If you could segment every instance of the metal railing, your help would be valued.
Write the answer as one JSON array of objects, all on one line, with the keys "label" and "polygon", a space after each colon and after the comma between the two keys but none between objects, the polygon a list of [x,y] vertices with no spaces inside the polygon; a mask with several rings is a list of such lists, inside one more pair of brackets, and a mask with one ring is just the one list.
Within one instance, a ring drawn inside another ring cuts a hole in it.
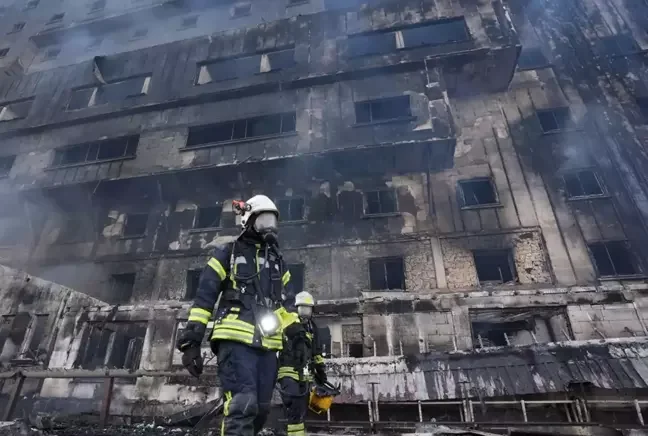
[{"label": "metal railing", "polygon": [[[623,424],[611,424],[618,428],[646,428],[642,407],[648,407],[648,400],[631,399],[625,400],[616,400],[577,398],[558,400],[525,400],[521,399],[503,400],[482,400],[462,399],[450,401],[415,401],[411,402],[399,401],[380,402],[376,395],[375,383],[371,385],[372,400],[367,400],[368,421],[335,421],[329,408],[325,420],[306,421],[310,425],[333,427],[368,427],[372,429],[389,427],[406,428],[414,427],[425,422],[423,406],[447,407],[452,405],[458,408],[460,421],[440,421],[435,423],[442,425],[482,427],[539,426],[553,425],[558,426],[592,426],[611,425],[608,423],[592,422],[591,417],[592,406],[611,406],[634,410],[637,420],[637,425]],[[90,370],[74,369],[70,370],[19,370],[0,373],[0,380],[15,380],[7,404],[0,419],[8,422],[14,414],[24,383],[28,379],[103,379],[104,390],[99,415],[102,428],[108,423],[115,379],[136,379],[142,377],[165,377],[190,376],[186,370],[165,371],[131,370],[120,369]],[[475,406],[517,406],[522,413],[522,421],[475,421]],[[563,406],[567,422],[530,421],[528,410],[530,406]],[[380,421],[380,405],[384,408],[390,406],[409,406],[418,408],[418,421]],[[366,403],[353,403],[359,406]]]}]

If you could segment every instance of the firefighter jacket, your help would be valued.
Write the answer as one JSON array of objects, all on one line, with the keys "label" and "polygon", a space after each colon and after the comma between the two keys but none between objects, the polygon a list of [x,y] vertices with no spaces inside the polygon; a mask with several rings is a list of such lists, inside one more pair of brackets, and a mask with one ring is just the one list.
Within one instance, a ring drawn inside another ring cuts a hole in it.
[{"label": "firefighter jacket", "polygon": [[289,377],[299,381],[312,381],[312,373],[323,373],[325,370],[325,362],[322,353],[322,348],[317,326],[311,318],[302,323],[306,332],[306,348],[305,352],[307,357],[306,366],[308,373],[304,374],[300,365],[296,358],[295,348],[291,339],[284,336],[284,346],[283,350],[279,355],[279,362],[278,379]]},{"label": "firefighter jacket", "polygon": [[[271,350],[282,350],[282,330],[271,336],[263,337],[257,325],[260,317],[267,312],[279,312],[289,315],[294,321],[298,320],[294,306],[294,295],[290,281],[291,275],[279,253],[266,245],[244,235],[233,242],[214,249],[201,275],[195,299],[189,314],[187,330],[196,329],[204,331],[213,314],[214,325],[211,335],[212,350],[216,351],[218,342],[224,340],[240,342],[256,348]],[[220,300],[216,313],[211,313],[220,295]],[[287,325],[282,320],[282,328]],[[282,307],[292,313],[287,313]],[[192,325],[198,323],[203,326]]]}]

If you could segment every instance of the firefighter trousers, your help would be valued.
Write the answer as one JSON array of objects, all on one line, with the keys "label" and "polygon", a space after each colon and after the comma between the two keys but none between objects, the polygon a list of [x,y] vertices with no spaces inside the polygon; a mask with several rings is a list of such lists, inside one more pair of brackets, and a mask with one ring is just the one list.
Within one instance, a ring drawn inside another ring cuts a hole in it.
[{"label": "firefighter trousers", "polygon": [[304,422],[308,407],[309,383],[305,381],[300,382],[290,377],[284,377],[279,380],[281,391],[281,395],[285,413],[285,418],[287,422],[287,436],[305,436],[305,426]]},{"label": "firefighter trousers", "polygon": [[263,428],[270,410],[270,406],[277,375],[277,356],[276,351],[265,350],[254,348],[242,343],[230,341],[219,341],[217,358],[218,364],[218,372],[225,398],[221,431],[221,436],[255,436]]}]

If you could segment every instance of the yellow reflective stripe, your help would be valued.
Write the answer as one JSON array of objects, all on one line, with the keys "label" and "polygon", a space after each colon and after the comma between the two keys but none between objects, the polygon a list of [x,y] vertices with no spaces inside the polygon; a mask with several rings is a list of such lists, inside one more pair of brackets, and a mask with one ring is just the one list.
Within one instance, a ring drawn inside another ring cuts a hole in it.
[{"label": "yellow reflective stripe", "polygon": [[248,335],[247,333],[241,333],[236,331],[228,330],[214,330],[211,337],[211,340],[231,340],[237,342],[241,342],[250,345],[253,343],[253,336]]},{"label": "yellow reflective stripe", "polygon": [[255,326],[239,319],[225,318],[219,323],[215,324],[214,328],[232,328],[248,332],[254,335]]},{"label": "yellow reflective stripe", "polygon": [[206,325],[211,317],[211,312],[204,309],[198,308],[192,308],[189,313],[188,321],[193,321],[202,323]]},{"label": "yellow reflective stripe", "polygon": [[218,275],[221,280],[224,280],[226,277],[226,273],[224,268],[220,261],[213,257],[209,259],[208,264]]},{"label": "yellow reflective stripe", "polygon": [[282,279],[283,286],[286,286],[288,282],[289,282],[291,278],[291,274],[290,271],[286,271],[283,276]]},{"label": "yellow reflective stripe", "polygon": [[305,428],[305,424],[303,423],[300,423],[296,424],[289,424],[287,425],[287,429],[289,432],[294,431],[304,430]]},{"label": "yellow reflective stripe", "polygon": [[[225,400],[223,414],[226,418],[229,414],[229,409],[230,403],[232,399],[232,394],[230,391],[226,391],[228,392],[225,392]],[[225,420],[224,418],[221,422],[221,436],[225,436]]]},{"label": "yellow reflective stripe", "polygon": [[[260,250],[259,246],[257,246],[255,264],[256,262],[256,266],[257,274],[260,270],[259,259],[259,254]],[[267,261],[267,260],[268,259],[264,260]]]},{"label": "yellow reflective stripe", "polygon": [[271,337],[267,338],[262,338],[262,347],[273,350],[282,350],[283,348],[283,341],[280,339],[275,339],[274,337]]},{"label": "yellow reflective stripe", "polygon": [[325,363],[324,358],[320,355],[319,354],[314,356],[314,361],[316,364],[320,364]]},{"label": "yellow reflective stripe", "polygon": [[297,313],[289,312],[283,307],[275,310],[275,313],[279,318],[281,322],[281,326],[282,330],[294,323],[299,322],[299,317]]},{"label": "yellow reflective stripe", "polygon": [[311,340],[313,339],[313,335],[312,333],[308,333],[307,331],[306,335],[307,339]]}]

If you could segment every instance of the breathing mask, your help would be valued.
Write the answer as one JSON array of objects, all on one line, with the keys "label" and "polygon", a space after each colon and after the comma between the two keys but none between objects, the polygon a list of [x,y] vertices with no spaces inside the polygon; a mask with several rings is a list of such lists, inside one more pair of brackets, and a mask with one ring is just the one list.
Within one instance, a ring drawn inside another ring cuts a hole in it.
[{"label": "breathing mask", "polygon": [[311,306],[299,306],[298,305],[297,310],[298,315],[302,318],[311,318],[313,311],[313,307]]},{"label": "breathing mask", "polygon": [[264,241],[270,244],[276,243],[277,239],[278,226],[278,222],[277,215],[272,212],[262,212],[255,217],[253,227],[256,232],[261,236]]}]

